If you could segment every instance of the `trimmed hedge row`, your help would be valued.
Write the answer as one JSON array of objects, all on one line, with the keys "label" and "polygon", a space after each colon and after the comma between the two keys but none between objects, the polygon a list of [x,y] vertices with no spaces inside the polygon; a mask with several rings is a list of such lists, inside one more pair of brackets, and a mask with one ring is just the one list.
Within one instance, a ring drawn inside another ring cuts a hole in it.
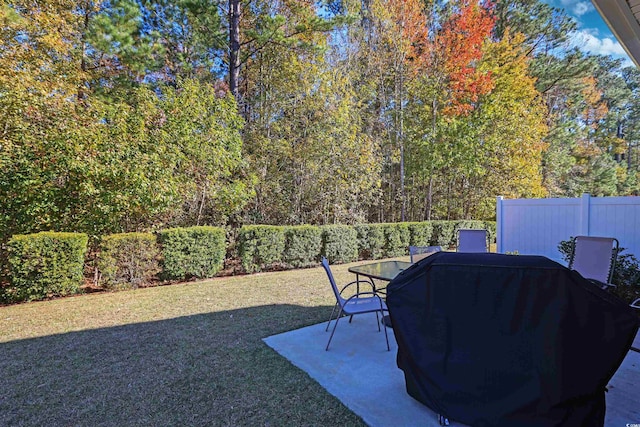
[{"label": "trimmed hedge row", "polygon": [[194,278],[212,278],[223,268],[226,248],[226,234],[223,228],[208,226],[195,226],[187,228],[174,228],[160,231],[155,234],[147,233],[127,233],[111,235],[102,239],[98,261],[98,268],[101,273],[101,284],[108,288],[134,288],[152,283],[159,278],[163,280],[184,280]]},{"label": "trimmed hedge row", "polygon": [[298,268],[311,266],[317,264],[319,255],[321,251],[322,241],[321,242],[322,232],[320,227],[308,225],[303,225],[299,226],[289,226],[285,228],[286,243],[283,261],[291,267]]},{"label": "trimmed hedge row", "polygon": [[[456,244],[457,230],[463,228],[484,228],[489,230],[492,240],[495,236],[495,223],[479,221],[433,221],[404,223],[310,226],[276,226],[254,225],[242,227],[238,233],[238,253],[243,270],[249,273],[273,269],[297,268],[317,265],[323,255],[332,263],[344,263],[364,259],[375,259],[407,255],[409,245],[423,246],[428,245],[452,246]],[[147,285],[158,280],[179,280],[214,277],[223,267],[227,248],[224,228],[201,226],[163,230],[156,233],[123,233],[103,237],[98,245],[96,264],[100,274],[99,284],[106,288],[134,288]],[[81,289],[88,238],[85,234],[44,232],[30,235],[16,235],[7,243],[10,280],[9,286],[0,287],[0,302],[20,302],[78,293]]]},{"label": "trimmed hedge row", "polygon": [[130,289],[146,285],[152,282],[161,270],[159,262],[160,254],[155,235],[150,233],[123,233],[106,236],[102,239],[99,246],[99,253],[97,261],[97,265],[101,275],[100,284],[109,289]]},{"label": "trimmed hedge row", "polygon": [[244,226],[240,229],[238,239],[240,260],[243,268],[247,273],[251,273],[263,270],[282,260],[285,247],[285,227],[262,225],[251,225],[249,226]]},{"label": "trimmed hedge row", "polygon": [[328,259],[330,263],[346,263],[358,260],[358,235],[355,228],[347,225],[327,225],[321,227],[322,231],[322,249],[321,253]]},{"label": "trimmed hedge row", "polygon": [[295,226],[250,225],[242,227],[239,231],[238,239],[240,262],[245,272],[249,273],[280,268],[297,268],[317,265],[321,254],[326,256],[332,262],[346,262],[358,260],[358,247],[356,231],[351,227],[344,225],[314,226],[307,225]]},{"label": "trimmed hedge row", "polygon": [[[192,227],[164,230],[157,233],[123,233],[103,237],[98,244],[98,254],[96,262],[100,275],[99,284],[108,289],[136,288],[156,281],[159,277],[166,280],[185,280],[193,277],[206,278],[215,276],[223,267],[226,248],[224,229],[216,227]],[[10,281],[8,286],[0,287],[0,302],[11,303],[79,293],[84,279],[83,275],[88,239],[86,234],[45,232],[34,234],[13,236],[7,245],[9,249]]]},{"label": "trimmed hedge row", "polygon": [[383,249],[385,241],[384,231],[381,224],[363,224],[361,225],[355,225],[354,227],[357,233],[359,257],[363,259],[377,259],[382,258],[384,254]]},{"label": "trimmed hedge row", "polygon": [[332,263],[342,263],[355,261],[359,259],[377,259],[407,255],[409,245],[421,246],[434,245],[449,247],[455,246],[459,229],[473,228],[488,229],[492,242],[495,238],[496,222],[472,221],[433,221],[425,222],[347,225],[305,226],[278,226],[256,225],[244,226],[239,231],[239,250],[242,267],[246,273],[286,268],[296,268],[316,265],[323,255]]},{"label": "trimmed hedge row", "polygon": [[162,260],[162,278],[166,280],[183,280],[193,278],[206,278],[213,277],[223,268],[226,251],[226,237],[224,228],[205,226],[196,226],[188,228],[175,228],[159,231],[157,235],[161,250]]},{"label": "trimmed hedge row", "polygon": [[25,235],[15,235],[8,241],[8,259],[11,282],[10,286],[1,288],[2,300],[8,302],[31,301],[49,297],[69,295],[78,292],[83,282],[84,259],[86,254],[88,238],[87,234],[42,232],[37,234]]}]

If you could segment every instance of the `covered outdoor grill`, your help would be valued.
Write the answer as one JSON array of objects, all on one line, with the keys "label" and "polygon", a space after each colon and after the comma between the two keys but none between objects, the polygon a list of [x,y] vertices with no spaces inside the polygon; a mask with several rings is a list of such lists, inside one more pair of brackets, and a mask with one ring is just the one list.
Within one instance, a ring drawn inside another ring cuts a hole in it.
[{"label": "covered outdoor grill", "polygon": [[425,258],[400,274],[387,287],[387,301],[398,346],[397,365],[404,371],[407,390],[411,396],[438,413],[452,420],[475,426],[599,426],[604,424],[606,386],[629,350],[638,328],[638,319],[628,305],[594,285],[575,272],[545,257],[440,252]]}]

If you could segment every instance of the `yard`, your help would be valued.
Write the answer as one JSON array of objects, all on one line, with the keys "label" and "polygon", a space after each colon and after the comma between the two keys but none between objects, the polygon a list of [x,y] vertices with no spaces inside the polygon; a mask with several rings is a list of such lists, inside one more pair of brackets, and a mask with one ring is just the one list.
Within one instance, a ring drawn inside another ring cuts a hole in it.
[{"label": "yard", "polygon": [[[96,293],[74,297],[0,307],[0,425],[51,426],[218,425],[222,426],[255,425],[365,425],[362,420],[305,373],[291,364],[263,342],[262,338],[326,321],[334,302],[326,275],[321,267],[222,278],[128,291]],[[633,357],[610,388],[608,414],[611,419],[628,419],[637,404],[631,399],[637,361]],[[337,281],[342,284],[354,278],[346,269],[354,264],[331,266]],[[323,352],[327,336],[323,335],[315,351]]]},{"label": "yard", "polygon": [[[362,421],[314,381],[264,344],[262,338],[326,320],[334,303],[329,284],[322,267],[233,277],[112,293],[100,293],[0,308],[0,425],[85,425],[90,426],[161,425],[363,425]],[[333,268],[337,281],[346,281],[353,277],[344,265]],[[325,351],[323,342],[318,344],[318,351]]]}]

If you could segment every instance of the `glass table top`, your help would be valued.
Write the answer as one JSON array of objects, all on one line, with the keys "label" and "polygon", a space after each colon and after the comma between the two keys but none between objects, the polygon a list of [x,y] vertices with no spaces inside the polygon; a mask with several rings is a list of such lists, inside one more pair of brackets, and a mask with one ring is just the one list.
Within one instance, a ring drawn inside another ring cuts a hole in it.
[{"label": "glass table top", "polygon": [[381,261],[367,264],[350,267],[348,271],[355,274],[365,276],[376,279],[390,281],[398,275],[402,271],[408,268],[412,265],[410,262],[400,261]]}]

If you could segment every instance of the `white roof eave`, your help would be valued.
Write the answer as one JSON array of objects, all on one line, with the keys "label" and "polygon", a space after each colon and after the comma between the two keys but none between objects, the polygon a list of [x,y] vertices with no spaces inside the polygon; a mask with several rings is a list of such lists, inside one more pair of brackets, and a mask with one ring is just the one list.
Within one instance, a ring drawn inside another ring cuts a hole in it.
[{"label": "white roof eave", "polygon": [[636,66],[640,68],[640,24],[632,12],[629,3],[624,0],[592,0],[592,2],[611,30],[631,58],[634,62]]}]

